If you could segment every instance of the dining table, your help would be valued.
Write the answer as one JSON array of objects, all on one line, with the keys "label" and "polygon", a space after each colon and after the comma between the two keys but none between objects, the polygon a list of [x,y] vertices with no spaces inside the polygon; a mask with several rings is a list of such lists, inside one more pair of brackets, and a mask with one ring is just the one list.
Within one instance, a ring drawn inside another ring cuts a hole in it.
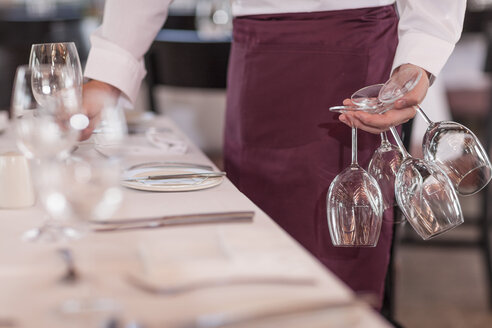
[{"label": "dining table", "polygon": [[[242,193],[225,177],[220,177],[220,182],[203,189],[148,191],[123,186],[123,203],[109,219],[109,225],[91,222],[87,233],[78,240],[25,242],[22,237],[27,230],[41,225],[46,219],[46,213],[38,200],[33,207],[17,209],[0,208],[0,327],[122,327],[210,328],[217,327],[358,327],[371,328],[392,326],[371,306],[371,295],[356,294],[283,230],[266,214]],[[185,163],[210,166],[214,172],[219,170],[166,115],[148,116],[146,112],[133,121],[128,139],[133,148],[123,159],[123,169],[144,163]],[[137,224],[149,218],[229,212],[253,213],[251,218],[204,224],[187,223],[163,225],[146,225],[140,229],[118,229],[118,223],[128,219]],[[172,142],[178,141],[179,148],[172,147],[139,151],[135,148],[142,131],[157,129],[173,135]],[[12,123],[0,134],[0,153],[17,151]],[[88,140],[80,144],[74,154],[92,146]]]}]

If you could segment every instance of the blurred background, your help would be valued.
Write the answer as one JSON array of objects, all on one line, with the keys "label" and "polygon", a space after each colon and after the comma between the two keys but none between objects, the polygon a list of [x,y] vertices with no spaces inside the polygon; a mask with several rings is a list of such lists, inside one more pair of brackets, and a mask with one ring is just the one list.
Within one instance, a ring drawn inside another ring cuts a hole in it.
[{"label": "blurred background", "polygon": [[[227,63],[230,46],[231,18],[229,0],[175,0],[171,6],[168,18],[146,57],[148,74],[135,107],[127,110],[127,120],[145,120],[158,113],[168,115],[221,168]],[[423,242],[405,224],[395,226],[396,235],[391,278],[388,283],[392,291],[388,296],[388,309],[404,327],[492,327],[492,270],[489,233],[490,209],[490,187],[474,196],[462,198],[461,202],[465,216],[465,224],[442,237]],[[431,89],[422,106],[433,121],[452,119],[465,124],[478,135],[489,150],[492,131],[492,85],[490,75],[492,68],[492,0],[469,0],[463,34],[453,54]],[[13,77],[17,66],[27,63],[31,44],[45,42],[72,41],[76,43],[83,65],[89,49],[89,35],[100,23],[105,0],[0,0],[0,110],[8,111]],[[421,146],[426,124],[418,118],[412,123],[410,136],[406,136],[414,156],[421,157]]]}]

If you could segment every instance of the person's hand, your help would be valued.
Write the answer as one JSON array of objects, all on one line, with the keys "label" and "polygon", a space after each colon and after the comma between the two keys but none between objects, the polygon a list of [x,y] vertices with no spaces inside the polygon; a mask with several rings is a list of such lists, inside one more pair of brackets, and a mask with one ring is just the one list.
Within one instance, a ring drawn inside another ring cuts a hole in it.
[{"label": "person's hand", "polygon": [[[393,75],[398,73],[401,69],[413,66],[422,71],[422,76],[416,86],[404,96],[396,101],[393,108],[382,114],[370,114],[362,111],[348,112],[344,113],[339,116],[340,121],[351,127],[353,126],[357,128],[371,133],[378,134],[389,129],[390,127],[399,125],[408,121],[414,117],[417,111],[412,107],[421,103],[425,96],[429,87],[429,80],[427,72],[420,67],[410,64],[405,64],[396,69]],[[343,102],[344,105],[353,105],[350,99],[345,99]]]},{"label": "person's hand", "polygon": [[113,105],[116,103],[121,91],[109,84],[97,80],[93,80],[83,85],[83,94],[82,98],[84,113],[89,119],[89,126],[81,132],[80,140],[88,139],[92,133],[99,120],[99,115],[104,106]]}]

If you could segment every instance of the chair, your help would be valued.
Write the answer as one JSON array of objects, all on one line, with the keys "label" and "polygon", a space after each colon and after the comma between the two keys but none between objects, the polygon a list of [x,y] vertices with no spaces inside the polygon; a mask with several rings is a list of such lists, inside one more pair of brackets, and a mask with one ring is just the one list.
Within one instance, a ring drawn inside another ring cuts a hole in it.
[{"label": "chair", "polygon": [[[184,30],[162,29],[157,36],[145,58],[147,70],[148,99],[150,110],[159,113],[165,113],[170,116],[191,139],[220,167],[222,166],[223,127],[225,107],[225,95],[228,61],[231,40],[227,38],[208,40],[201,38],[196,30]],[[163,103],[159,104],[156,95],[159,86],[173,87],[162,90],[169,95]]]},{"label": "chair", "polygon": [[200,37],[197,31],[191,30],[180,30],[164,29],[159,32],[146,57],[148,92],[149,103],[151,111],[158,111],[158,105],[154,93],[157,85],[164,85],[185,88],[216,89],[226,89],[227,70],[230,47],[230,39],[226,38],[217,40],[205,40]]}]

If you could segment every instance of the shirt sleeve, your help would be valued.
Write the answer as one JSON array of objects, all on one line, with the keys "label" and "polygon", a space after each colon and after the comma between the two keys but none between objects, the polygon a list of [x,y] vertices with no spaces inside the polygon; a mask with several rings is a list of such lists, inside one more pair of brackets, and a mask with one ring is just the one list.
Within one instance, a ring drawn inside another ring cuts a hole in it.
[{"label": "shirt sleeve", "polygon": [[91,35],[91,46],[84,73],[85,77],[108,83],[121,90],[126,97],[133,103],[137,96],[142,81],[146,73],[144,62],[144,55],[150,47],[155,37],[163,25],[167,16],[168,7],[171,0],[106,0],[102,25]]},{"label": "shirt sleeve", "polygon": [[400,17],[398,28],[398,33],[399,41],[393,63],[392,70],[407,62],[421,67],[433,75],[437,76],[452,52],[456,43],[459,39],[462,31],[464,17],[466,6],[466,0],[397,0],[397,6]]}]

